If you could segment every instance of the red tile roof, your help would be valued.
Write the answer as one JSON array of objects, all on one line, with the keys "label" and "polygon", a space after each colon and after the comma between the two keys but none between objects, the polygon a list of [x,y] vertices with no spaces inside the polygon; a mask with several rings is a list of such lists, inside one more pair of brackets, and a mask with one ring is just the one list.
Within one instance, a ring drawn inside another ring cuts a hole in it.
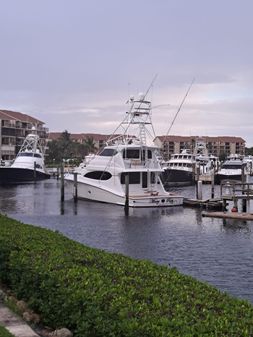
[{"label": "red tile roof", "polygon": [[43,124],[45,123],[41,121],[26,114],[19,112],[12,111],[6,110],[0,110],[0,119],[5,120],[15,120],[23,122],[32,123],[38,123]]},{"label": "red tile roof", "polygon": [[245,143],[245,140],[240,137],[230,136],[218,136],[214,137],[206,136],[182,136],[170,135],[168,136],[157,136],[156,139],[158,139],[162,142],[166,141],[177,142],[187,142],[198,139],[202,139],[207,142],[221,142],[240,143]]}]

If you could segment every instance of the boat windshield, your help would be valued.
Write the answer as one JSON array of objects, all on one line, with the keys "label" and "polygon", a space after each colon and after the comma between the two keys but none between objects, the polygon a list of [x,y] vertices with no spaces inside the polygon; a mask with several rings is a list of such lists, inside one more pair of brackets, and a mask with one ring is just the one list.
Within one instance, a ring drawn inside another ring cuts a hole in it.
[{"label": "boat windshield", "polygon": [[225,169],[241,169],[242,167],[242,165],[240,164],[226,164],[222,165],[222,168]]},{"label": "boat windshield", "polygon": [[23,157],[34,157],[41,158],[41,155],[37,153],[27,152],[22,152],[20,153],[16,156]]},{"label": "boat windshield", "polygon": [[117,150],[113,149],[106,148],[98,155],[101,156],[113,156],[117,154]]}]

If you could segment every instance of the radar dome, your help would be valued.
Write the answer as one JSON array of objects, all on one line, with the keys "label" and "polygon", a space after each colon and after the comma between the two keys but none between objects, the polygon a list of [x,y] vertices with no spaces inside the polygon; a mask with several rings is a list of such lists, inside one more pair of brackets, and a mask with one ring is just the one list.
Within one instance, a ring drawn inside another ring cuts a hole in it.
[{"label": "radar dome", "polygon": [[143,101],[145,96],[144,93],[139,93],[138,97],[139,95],[139,100],[142,101]]}]

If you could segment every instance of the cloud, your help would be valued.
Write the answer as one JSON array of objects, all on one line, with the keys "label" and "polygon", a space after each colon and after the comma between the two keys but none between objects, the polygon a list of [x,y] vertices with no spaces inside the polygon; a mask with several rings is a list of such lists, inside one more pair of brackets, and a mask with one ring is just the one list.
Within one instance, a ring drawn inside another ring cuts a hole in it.
[{"label": "cloud", "polygon": [[173,1],[137,1],[119,2],[115,0],[101,1],[75,1],[75,6],[64,0],[36,2],[29,0],[20,1],[11,0],[1,5],[0,37],[1,41],[0,66],[1,73],[0,92],[1,108],[25,112],[44,121],[51,131],[94,132],[110,134],[124,117],[127,107],[125,103],[131,93],[136,95],[147,90],[154,75],[159,74],[149,94],[154,106],[153,115],[155,130],[158,135],[166,133],[193,78],[196,79],[176,119],[171,132],[182,135],[194,134],[242,136],[253,147],[253,133],[249,126],[253,124],[253,74],[252,17],[253,5],[251,1],[219,1],[205,2],[198,0],[187,2],[181,0]]}]

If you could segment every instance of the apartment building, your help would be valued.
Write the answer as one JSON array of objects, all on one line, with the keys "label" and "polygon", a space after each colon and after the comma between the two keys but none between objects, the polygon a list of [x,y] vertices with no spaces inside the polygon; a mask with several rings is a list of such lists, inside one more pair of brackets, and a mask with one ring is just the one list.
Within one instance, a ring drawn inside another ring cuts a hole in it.
[{"label": "apartment building", "polygon": [[[180,152],[184,149],[194,150],[197,141],[201,140],[205,142],[209,154],[217,156],[223,155],[238,154],[245,155],[245,140],[240,137],[226,136],[219,136],[215,137],[203,136],[204,137],[196,136],[179,136],[173,135],[171,136],[157,136],[154,140],[154,142],[161,150],[166,159],[171,154]],[[70,139],[75,142],[82,144],[88,139],[93,139],[94,145],[97,150],[104,146],[109,137],[109,135],[90,133],[81,133],[79,134],[70,134]],[[48,136],[48,141],[54,140],[58,140],[61,136],[63,132],[50,132]]]},{"label": "apartment building", "polygon": [[164,157],[168,159],[171,154],[180,152],[184,149],[189,149],[190,151],[194,151],[195,146],[198,140],[201,140],[205,142],[208,152],[208,153],[218,157],[222,155],[227,156],[231,154],[236,154],[245,155],[245,140],[240,137],[226,136],[208,137],[210,136],[178,136],[172,135],[170,136],[157,136],[154,141],[156,145],[160,148]]},{"label": "apartment building", "polygon": [[18,152],[25,138],[31,131],[32,127],[35,127],[40,138],[46,138],[48,133],[48,129],[44,127],[44,122],[37,119],[26,114],[18,112],[6,110],[0,110],[0,156],[1,160],[13,160]]}]

